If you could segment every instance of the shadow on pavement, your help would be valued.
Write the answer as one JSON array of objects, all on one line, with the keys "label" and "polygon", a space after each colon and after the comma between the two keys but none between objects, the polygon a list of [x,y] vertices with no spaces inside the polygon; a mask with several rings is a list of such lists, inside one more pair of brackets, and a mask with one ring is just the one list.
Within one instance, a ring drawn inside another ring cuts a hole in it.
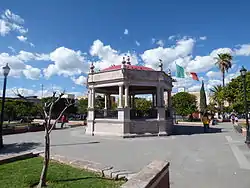
[{"label": "shadow on pavement", "polygon": [[3,148],[0,150],[0,154],[10,154],[23,152],[35,149],[36,148],[39,146],[41,146],[41,143],[29,142],[23,142],[21,143],[5,144]]},{"label": "shadow on pavement", "polygon": [[218,133],[222,132],[221,129],[222,128],[218,128],[212,127],[210,126],[209,130],[206,132],[204,132],[204,127],[202,126],[198,126],[182,125],[176,125],[174,126],[173,135],[184,135],[201,134]]},{"label": "shadow on pavement", "polygon": [[101,142],[97,141],[92,141],[94,142],[90,142],[78,143],[72,143],[62,144],[58,144],[52,145],[54,144],[50,145],[54,147],[61,146],[67,146],[80,145],[93,144],[97,144]]}]

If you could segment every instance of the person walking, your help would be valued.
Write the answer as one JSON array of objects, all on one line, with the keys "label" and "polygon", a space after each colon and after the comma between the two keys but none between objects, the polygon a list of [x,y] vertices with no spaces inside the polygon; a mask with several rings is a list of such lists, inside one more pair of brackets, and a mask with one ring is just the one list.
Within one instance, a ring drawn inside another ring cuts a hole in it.
[{"label": "person walking", "polygon": [[61,127],[62,129],[66,121],[66,118],[64,114],[61,118]]},{"label": "person walking", "polygon": [[207,112],[203,114],[205,115],[202,116],[202,120],[204,128],[204,133],[208,132],[209,128],[210,118],[209,120],[208,113]]}]

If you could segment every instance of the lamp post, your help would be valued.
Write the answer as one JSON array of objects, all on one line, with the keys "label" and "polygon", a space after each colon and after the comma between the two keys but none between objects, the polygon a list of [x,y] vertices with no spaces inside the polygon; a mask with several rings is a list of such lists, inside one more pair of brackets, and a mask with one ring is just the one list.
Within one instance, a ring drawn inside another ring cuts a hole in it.
[{"label": "lamp post", "polygon": [[5,67],[3,67],[4,83],[3,87],[2,100],[1,116],[0,119],[1,117],[0,122],[0,150],[3,146],[3,134],[2,130],[4,118],[4,109],[5,95],[6,91],[7,77],[10,71],[10,67],[8,66],[8,62]]},{"label": "lamp post", "polygon": [[248,105],[246,91],[246,78],[247,70],[242,66],[241,70],[240,70],[243,82],[244,94],[245,111],[246,120],[247,132],[246,139],[245,143],[248,144],[250,144],[250,137],[249,126],[248,111]]}]

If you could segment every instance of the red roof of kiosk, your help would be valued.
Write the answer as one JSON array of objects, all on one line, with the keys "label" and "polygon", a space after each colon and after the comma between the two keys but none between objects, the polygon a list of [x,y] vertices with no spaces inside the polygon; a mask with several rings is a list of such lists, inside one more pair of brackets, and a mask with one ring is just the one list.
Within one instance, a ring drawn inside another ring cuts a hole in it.
[{"label": "red roof of kiosk", "polygon": [[[126,69],[137,70],[150,71],[154,71],[154,69],[147,67],[144,66],[130,65],[127,64],[125,65]],[[102,71],[106,71],[117,70],[121,69],[121,66],[123,65],[114,65],[112,66],[111,66],[102,70]]]}]

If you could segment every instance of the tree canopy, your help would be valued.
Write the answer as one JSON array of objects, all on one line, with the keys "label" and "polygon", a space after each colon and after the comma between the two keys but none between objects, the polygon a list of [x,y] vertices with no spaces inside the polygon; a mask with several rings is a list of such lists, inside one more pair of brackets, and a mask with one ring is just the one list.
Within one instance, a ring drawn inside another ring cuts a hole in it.
[{"label": "tree canopy", "polygon": [[202,86],[200,90],[200,111],[203,115],[207,110],[207,106],[206,95],[204,87],[204,83],[202,80]]},{"label": "tree canopy", "polygon": [[225,85],[225,72],[229,72],[228,71],[232,66],[232,62],[233,56],[229,53],[222,53],[218,54],[218,57],[216,57],[216,66],[217,64],[222,74],[223,88]]},{"label": "tree canopy", "polygon": [[[215,103],[219,106],[219,110],[223,103],[223,99],[224,99],[229,103],[229,107],[225,108],[225,111],[231,112],[230,111],[234,110],[239,113],[243,113],[244,111],[244,97],[243,82],[241,76],[238,76],[230,81],[225,87],[224,90],[222,86],[215,86],[215,87],[211,89],[212,93],[212,98]],[[250,101],[250,73],[249,71],[246,75],[246,80],[247,100]]]},{"label": "tree canopy", "polygon": [[193,113],[197,111],[197,101],[196,96],[193,95],[189,93],[185,92],[180,92],[172,96],[172,101],[173,107],[174,107],[177,114],[182,116],[186,116]]}]

